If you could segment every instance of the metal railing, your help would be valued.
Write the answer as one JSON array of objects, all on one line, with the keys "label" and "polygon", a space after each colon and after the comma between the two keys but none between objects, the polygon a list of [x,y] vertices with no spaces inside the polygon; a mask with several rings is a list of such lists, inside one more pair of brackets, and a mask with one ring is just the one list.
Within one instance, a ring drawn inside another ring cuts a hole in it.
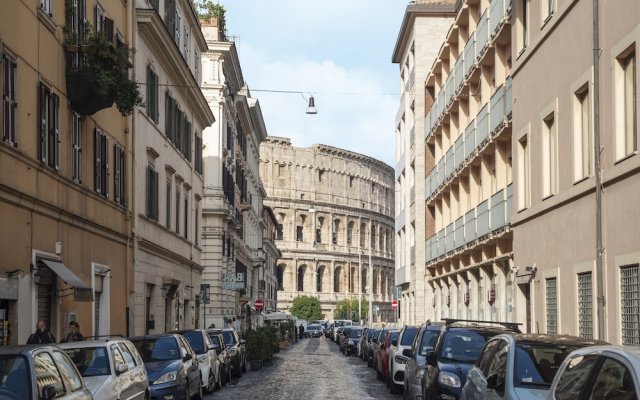
[{"label": "metal railing", "polygon": [[445,170],[445,174],[447,178],[453,174],[454,168],[454,147],[450,147],[448,151],[446,153]]},{"label": "metal railing", "polygon": [[461,167],[464,160],[465,159],[464,154],[464,134],[461,134],[457,139],[455,142],[454,147],[454,161],[455,165],[454,169],[457,170]]},{"label": "metal railing", "polygon": [[490,220],[490,225],[491,231],[497,230],[505,226],[506,222],[506,202],[505,195],[506,190],[500,190],[491,197]]},{"label": "metal railing", "polygon": [[448,76],[445,82],[445,108],[449,106],[451,104],[453,97],[454,91],[453,93],[454,78],[453,71],[451,71],[451,72]]},{"label": "metal railing", "polygon": [[461,54],[456,61],[455,65],[454,66],[454,93],[457,93],[464,81],[465,75],[463,72],[463,57]]},{"label": "metal railing", "polygon": [[475,150],[476,144],[475,136],[476,132],[475,124],[475,120],[472,120],[467,127],[465,131],[464,148],[464,158],[467,159],[473,152]]},{"label": "metal railing", "polygon": [[454,250],[454,224],[452,223],[446,227],[445,232],[445,252],[448,252]]},{"label": "metal railing", "polygon": [[511,223],[512,214],[513,210],[513,183],[509,185],[508,185],[506,189],[506,214],[505,218],[507,225]]},{"label": "metal railing", "polygon": [[490,127],[489,132],[492,133],[496,131],[500,127],[504,121],[505,109],[505,85],[500,85],[496,90],[492,96],[490,102]]},{"label": "metal railing", "polygon": [[444,161],[445,161],[444,157],[438,162],[437,173],[437,187],[441,186],[444,182],[445,178],[445,166]]},{"label": "metal railing", "polygon": [[490,6],[490,12],[489,27],[492,37],[496,32],[496,30],[502,21],[505,16],[505,0],[492,0]]},{"label": "metal railing", "polygon": [[465,45],[464,52],[463,68],[465,77],[468,77],[472,71],[475,64],[476,54],[475,31],[469,37],[467,44]]},{"label": "metal railing", "polygon": [[505,106],[505,111],[504,113],[505,117],[510,118],[512,113],[513,102],[512,91],[512,77],[510,76],[506,79],[505,86],[505,98],[504,102]]},{"label": "metal railing", "polygon": [[478,61],[483,54],[485,46],[489,43],[489,23],[488,18],[489,10],[485,10],[481,17],[475,32],[476,46],[476,58]]},{"label": "metal railing", "polygon": [[477,214],[476,227],[476,231],[477,237],[481,237],[489,233],[489,201],[485,200],[484,202],[480,203],[476,209]]},{"label": "metal railing", "polygon": [[464,238],[465,244],[468,244],[476,239],[476,209],[472,209],[465,214],[465,233]]},{"label": "metal railing", "polygon": [[485,104],[479,113],[476,120],[477,121],[476,126],[476,145],[480,146],[488,136],[489,132],[489,104]]},{"label": "metal railing", "polygon": [[455,224],[454,231],[454,245],[455,249],[457,249],[461,247],[465,244],[464,231],[465,224],[464,223],[464,217],[460,217],[455,221],[454,226]]}]

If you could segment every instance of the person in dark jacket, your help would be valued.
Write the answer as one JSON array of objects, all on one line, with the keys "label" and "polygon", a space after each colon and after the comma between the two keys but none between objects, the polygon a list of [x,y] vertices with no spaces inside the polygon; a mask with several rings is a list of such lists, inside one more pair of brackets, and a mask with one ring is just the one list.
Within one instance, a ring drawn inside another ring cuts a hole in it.
[{"label": "person in dark jacket", "polygon": [[43,320],[38,320],[36,328],[36,332],[31,335],[28,339],[27,344],[47,344],[56,343],[56,340],[54,336],[51,332],[47,330],[46,322]]},{"label": "person in dark jacket", "polygon": [[69,331],[66,336],[62,341],[61,343],[70,342],[84,341],[84,337],[81,333],[79,329],[79,323],[75,321],[73,321],[69,323]]},{"label": "person in dark jacket", "polygon": [[304,325],[300,325],[298,331],[299,329],[299,337],[300,339],[304,338],[304,330],[305,330],[303,326]]}]

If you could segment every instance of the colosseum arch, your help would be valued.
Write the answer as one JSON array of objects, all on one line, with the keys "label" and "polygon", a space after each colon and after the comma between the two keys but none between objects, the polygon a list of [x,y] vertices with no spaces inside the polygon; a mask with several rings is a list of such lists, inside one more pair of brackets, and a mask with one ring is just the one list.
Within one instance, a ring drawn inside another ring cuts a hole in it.
[{"label": "colosseum arch", "polygon": [[333,220],[333,221],[331,233],[331,243],[335,245],[341,244],[343,241],[342,233],[341,228],[341,219],[337,218]]},{"label": "colosseum arch", "polygon": [[366,294],[367,290],[368,283],[367,279],[368,273],[367,266],[364,266],[361,270],[361,292]]},{"label": "colosseum arch", "polygon": [[360,224],[359,237],[360,235],[360,248],[369,248],[367,247],[366,246],[366,232],[367,234],[366,222],[365,224],[364,222]]},{"label": "colosseum arch", "polygon": [[341,293],[343,288],[342,287],[343,280],[342,279],[342,267],[340,266],[336,266],[334,271],[333,278],[333,291],[337,293]]},{"label": "colosseum arch", "polygon": [[276,227],[276,240],[284,240],[289,239],[289,231],[287,225],[287,217],[286,213],[282,212],[278,212],[276,217],[278,222],[279,226]]},{"label": "colosseum arch", "polygon": [[357,284],[358,280],[357,267],[353,266],[354,267],[350,267],[349,284],[349,292],[354,294],[357,290]]},{"label": "colosseum arch", "polygon": [[354,237],[354,232],[355,222],[353,221],[349,221],[347,225],[346,242],[348,246],[351,246],[354,242],[355,244]]},{"label": "colosseum arch", "polygon": [[374,268],[373,275],[373,294],[378,294],[378,277],[379,273],[378,273],[377,269]]},{"label": "colosseum arch", "polygon": [[277,267],[277,290],[283,291],[285,287],[285,280],[286,264],[279,264]]},{"label": "colosseum arch", "polygon": [[324,279],[326,271],[326,266],[322,265],[318,267],[318,268],[316,276],[316,292],[323,292],[323,289],[325,289],[324,284]]},{"label": "colosseum arch", "polygon": [[318,243],[327,243],[325,233],[326,225],[325,220],[326,222],[326,218],[323,216],[319,216],[317,217],[316,226],[316,231],[314,234],[314,241]]},{"label": "colosseum arch", "polygon": [[300,214],[296,217],[296,241],[303,242],[305,241],[306,237],[310,231],[308,224],[308,219],[306,214]]},{"label": "colosseum arch", "polygon": [[308,279],[305,279],[307,274],[307,266],[303,264],[298,267],[297,272],[297,278],[296,287],[297,291],[303,291],[305,290],[305,286],[308,282],[305,281]]}]

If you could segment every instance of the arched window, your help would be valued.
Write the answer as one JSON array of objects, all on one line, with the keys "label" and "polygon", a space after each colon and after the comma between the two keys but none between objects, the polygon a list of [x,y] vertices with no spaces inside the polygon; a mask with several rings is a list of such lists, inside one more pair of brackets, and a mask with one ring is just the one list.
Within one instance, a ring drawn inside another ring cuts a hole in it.
[{"label": "arched window", "polygon": [[349,221],[347,225],[347,245],[349,246],[351,245],[353,241],[353,237],[354,223],[353,221]]},{"label": "arched window", "polygon": [[306,265],[303,265],[298,268],[297,279],[297,291],[304,291],[304,281],[306,269]]},{"label": "arched window", "polygon": [[317,273],[316,280],[316,291],[318,292],[322,292],[323,290],[323,282],[325,270],[325,266],[320,266]]},{"label": "arched window", "polygon": [[341,291],[341,276],[342,270],[339,266],[335,268],[334,275],[334,292],[338,293],[339,292]]},{"label": "arched window", "polygon": [[281,265],[280,265],[278,266],[277,267],[277,286],[278,290],[284,290],[284,284],[283,286],[284,280],[284,271],[285,267]]}]

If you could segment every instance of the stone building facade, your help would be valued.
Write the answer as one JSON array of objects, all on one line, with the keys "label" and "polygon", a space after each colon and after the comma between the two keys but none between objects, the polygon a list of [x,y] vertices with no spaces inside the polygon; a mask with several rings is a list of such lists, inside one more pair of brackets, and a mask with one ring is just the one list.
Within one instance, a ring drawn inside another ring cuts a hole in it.
[{"label": "stone building facade", "polygon": [[331,319],[337,302],[344,299],[368,301],[368,293],[371,292],[373,304],[379,311],[373,315],[375,321],[394,320],[391,303],[394,275],[393,213],[394,205],[393,169],[382,162],[360,154],[324,145],[317,145],[307,148],[294,148],[288,138],[268,137],[261,146],[260,159],[260,172],[267,194],[265,204],[272,208],[277,221],[276,243],[282,254],[277,266],[278,308],[283,311],[290,309],[294,297],[307,295],[319,298],[325,319]]}]

